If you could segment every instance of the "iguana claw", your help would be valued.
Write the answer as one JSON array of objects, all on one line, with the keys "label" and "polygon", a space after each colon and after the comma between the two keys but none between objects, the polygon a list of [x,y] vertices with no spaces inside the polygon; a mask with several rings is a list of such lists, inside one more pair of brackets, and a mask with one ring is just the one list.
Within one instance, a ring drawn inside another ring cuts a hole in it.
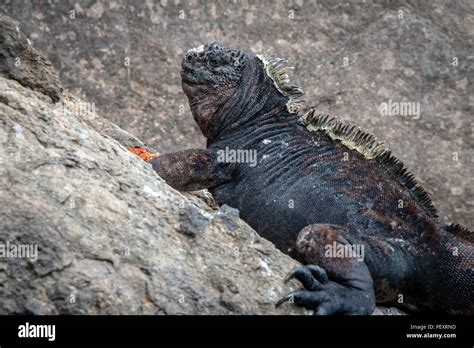
[{"label": "iguana claw", "polygon": [[330,299],[327,293],[323,290],[325,285],[328,281],[328,277],[324,269],[316,265],[310,265],[306,266],[298,266],[292,269],[285,278],[285,283],[292,279],[298,279],[306,290],[299,290],[291,291],[278,301],[275,306],[278,307],[285,302],[289,301],[298,305],[310,308],[317,308],[322,303]]},{"label": "iguana claw", "polygon": [[307,266],[298,266],[292,269],[285,278],[284,281],[286,283],[290,280],[295,278],[301,282],[306,289],[311,290],[322,290],[322,284],[328,283],[328,277],[325,270],[317,265],[309,265]]},{"label": "iguana claw", "polygon": [[373,309],[373,304],[375,300],[369,289],[359,288],[347,282],[340,283],[337,281],[329,280],[327,273],[322,267],[315,265],[308,265],[306,266],[299,266],[290,271],[285,280],[286,282],[294,278],[301,282],[304,288],[299,290],[292,291],[287,294],[276,303],[276,308],[288,301],[297,305],[312,309],[314,315],[349,314],[370,314]]},{"label": "iguana claw", "polygon": [[329,296],[325,292],[321,292],[313,291],[313,292],[305,290],[296,290],[290,292],[277,302],[275,306],[278,307],[285,302],[289,301],[298,305],[313,309],[316,308],[324,302],[329,301]]}]

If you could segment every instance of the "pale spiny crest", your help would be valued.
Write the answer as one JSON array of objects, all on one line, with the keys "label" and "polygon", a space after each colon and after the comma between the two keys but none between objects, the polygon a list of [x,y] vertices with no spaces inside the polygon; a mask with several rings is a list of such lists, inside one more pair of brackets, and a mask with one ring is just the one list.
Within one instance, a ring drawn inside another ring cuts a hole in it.
[{"label": "pale spiny crest", "polygon": [[384,142],[378,142],[376,137],[363,131],[358,127],[349,123],[344,123],[336,118],[325,115],[316,114],[314,108],[299,118],[309,131],[314,131],[323,130],[332,140],[338,140],[349,149],[353,149],[360,153],[367,159],[373,159],[384,154],[387,150],[384,146]]},{"label": "pale spiny crest", "polygon": [[269,52],[262,54],[257,54],[257,56],[263,63],[267,74],[273,81],[275,86],[279,92],[288,97],[287,108],[288,112],[293,113],[298,113],[302,106],[303,101],[302,97],[304,94],[303,89],[299,86],[291,84],[287,71],[293,68],[285,66],[285,59],[279,57]]},{"label": "pale spiny crest", "polygon": [[430,216],[437,216],[435,208],[427,192],[417,183],[413,174],[407,170],[403,163],[394,156],[388,149],[384,147],[384,142],[378,142],[376,137],[363,131],[358,127],[349,123],[342,122],[336,118],[326,115],[316,114],[314,108],[300,117],[301,124],[305,126],[308,131],[313,132],[322,131],[334,141],[340,141],[346,148],[354,150],[363,155],[366,159],[375,161],[390,175],[409,191],[412,192],[413,196]]}]

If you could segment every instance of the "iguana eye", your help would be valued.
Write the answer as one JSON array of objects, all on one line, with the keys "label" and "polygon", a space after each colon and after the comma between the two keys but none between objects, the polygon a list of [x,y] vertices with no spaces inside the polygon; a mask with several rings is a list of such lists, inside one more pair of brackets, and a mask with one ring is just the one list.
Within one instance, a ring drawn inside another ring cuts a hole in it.
[{"label": "iguana eye", "polygon": [[209,60],[209,64],[211,67],[215,67],[214,68],[219,66],[219,62],[215,59],[211,59]]}]

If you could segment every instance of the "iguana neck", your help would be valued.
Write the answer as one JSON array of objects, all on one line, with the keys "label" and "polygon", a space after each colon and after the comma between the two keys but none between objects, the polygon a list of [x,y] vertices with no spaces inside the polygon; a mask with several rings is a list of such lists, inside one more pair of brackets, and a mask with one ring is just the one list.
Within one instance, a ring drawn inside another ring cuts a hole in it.
[{"label": "iguana neck", "polygon": [[275,87],[272,80],[265,73],[261,66],[256,65],[250,69],[246,70],[242,79],[244,85],[236,88],[235,93],[218,108],[214,112],[207,136],[209,145],[217,140],[229,137],[245,128],[245,129],[257,127],[270,124],[275,121],[276,117],[288,119],[289,122],[297,123],[298,116],[294,114],[290,114],[287,109],[288,98],[280,93]]}]

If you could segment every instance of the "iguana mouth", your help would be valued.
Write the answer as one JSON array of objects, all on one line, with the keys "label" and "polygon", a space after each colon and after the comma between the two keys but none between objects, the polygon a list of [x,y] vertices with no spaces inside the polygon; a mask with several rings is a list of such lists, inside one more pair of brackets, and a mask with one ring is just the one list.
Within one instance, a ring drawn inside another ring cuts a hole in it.
[{"label": "iguana mouth", "polygon": [[190,62],[185,58],[182,63],[182,68],[181,73],[182,81],[189,85],[195,85],[193,86],[204,85],[212,80],[212,75],[202,67],[201,63]]},{"label": "iguana mouth", "polygon": [[193,78],[196,68],[192,64],[188,63],[184,60],[182,64],[181,76],[184,82],[195,85],[199,84],[200,83],[196,80],[198,79]]}]

